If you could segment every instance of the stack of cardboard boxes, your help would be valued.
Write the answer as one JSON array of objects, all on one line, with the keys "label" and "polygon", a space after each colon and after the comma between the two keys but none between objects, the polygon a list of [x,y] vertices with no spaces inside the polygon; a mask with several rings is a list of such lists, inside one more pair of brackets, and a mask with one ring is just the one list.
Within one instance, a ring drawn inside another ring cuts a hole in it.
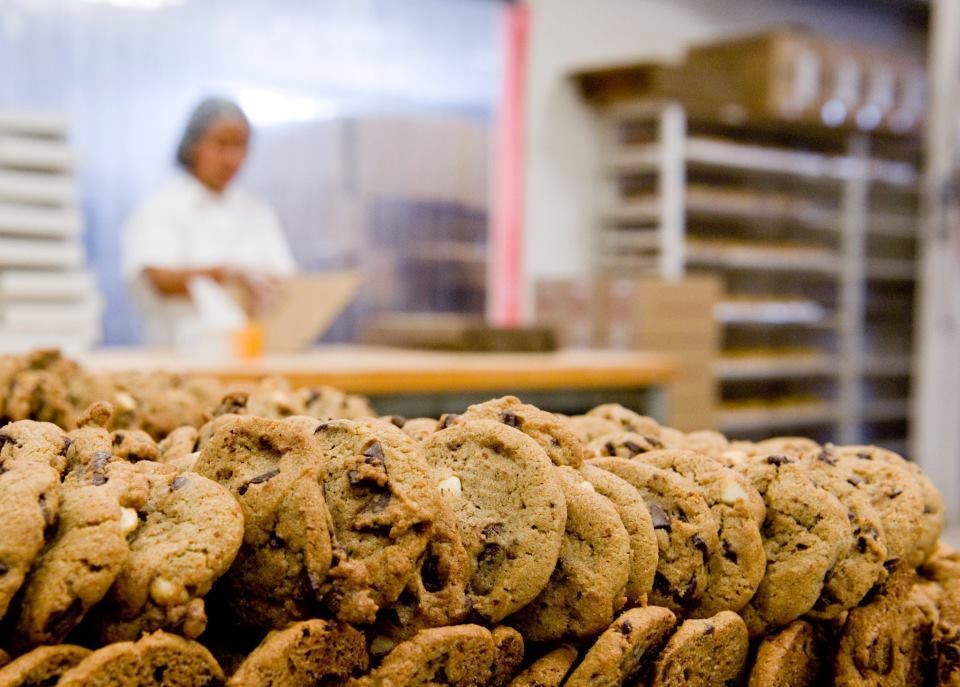
[{"label": "stack of cardboard boxes", "polygon": [[536,302],[538,324],[555,328],[560,344],[569,347],[594,347],[626,350],[633,349],[666,352],[677,357],[681,367],[668,389],[666,423],[686,431],[716,427],[717,387],[712,368],[720,343],[720,330],[714,312],[721,295],[720,281],[711,276],[689,276],[681,280],[669,281],[654,277],[620,278],[596,278],[542,281],[537,285]]}]

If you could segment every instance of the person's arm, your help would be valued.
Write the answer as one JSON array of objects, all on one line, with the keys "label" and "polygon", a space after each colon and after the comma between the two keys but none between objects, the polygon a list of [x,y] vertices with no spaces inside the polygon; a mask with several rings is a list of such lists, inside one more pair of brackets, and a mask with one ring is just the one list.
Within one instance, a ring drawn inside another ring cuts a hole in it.
[{"label": "person's arm", "polygon": [[228,282],[229,270],[219,267],[184,269],[174,269],[148,266],[143,268],[141,273],[156,292],[164,296],[173,297],[189,297],[188,285],[192,279],[200,277],[207,277],[221,284]]}]

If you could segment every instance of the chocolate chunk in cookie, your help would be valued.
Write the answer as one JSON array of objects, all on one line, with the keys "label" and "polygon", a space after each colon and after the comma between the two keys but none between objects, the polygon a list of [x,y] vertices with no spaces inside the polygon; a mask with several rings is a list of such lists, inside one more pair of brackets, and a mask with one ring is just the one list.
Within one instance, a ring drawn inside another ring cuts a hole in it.
[{"label": "chocolate chunk in cookie", "polygon": [[588,455],[595,457],[617,457],[627,459],[632,459],[646,452],[664,448],[662,442],[656,437],[652,435],[645,435],[633,432],[620,431],[615,433],[601,436],[590,442],[587,447]]}]

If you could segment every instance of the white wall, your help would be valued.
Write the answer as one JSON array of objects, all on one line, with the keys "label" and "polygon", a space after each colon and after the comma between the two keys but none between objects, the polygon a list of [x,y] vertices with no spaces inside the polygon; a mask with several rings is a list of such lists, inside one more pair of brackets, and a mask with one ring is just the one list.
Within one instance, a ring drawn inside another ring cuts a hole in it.
[{"label": "white wall", "polygon": [[526,0],[532,14],[527,76],[525,210],[524,242],[525,312],[530,315],[532,286],[536,279],[586,274],[590,265],[590,231],[593,202],[593,173],[596,166],[596,143],[590,113],[566,76],[579,67],[653,59],[679,60],[688,44],[788,23],[807,26],[828,35],[885,46],[908,45],[919,48],[922,38],[910,29],[893,9],[885,8],[882,3],[827,0]]}]

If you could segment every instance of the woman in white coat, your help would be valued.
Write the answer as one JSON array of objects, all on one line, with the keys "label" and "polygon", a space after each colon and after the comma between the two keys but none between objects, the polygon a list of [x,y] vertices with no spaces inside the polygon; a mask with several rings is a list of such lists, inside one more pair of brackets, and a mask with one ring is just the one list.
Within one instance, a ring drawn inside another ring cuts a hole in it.
[{"label": "woman in white coat", "polygon": [[230,184],[246,159],[251,130],[247,118],[237,104],[217,97],[201,101],[190,117],[176,154],[183,173],[142,202],[124,228],[122,247],[123,271],[143,314],[146,344],[154,346],[170,346],[182,342],[195,331],[196,313],[189,299],[189,282],[201,276],[242,291],[254,313],[270,300],[281,278],[292,274],[297,268],[275,214],[268,205]]}]

